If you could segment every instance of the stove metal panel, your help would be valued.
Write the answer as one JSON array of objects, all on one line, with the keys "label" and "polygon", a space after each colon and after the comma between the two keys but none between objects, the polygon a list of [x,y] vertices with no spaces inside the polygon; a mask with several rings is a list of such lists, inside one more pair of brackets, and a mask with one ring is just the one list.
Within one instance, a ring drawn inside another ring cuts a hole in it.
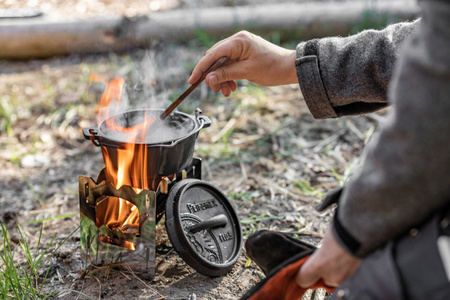
[{"label": "stove metal panel", "polygon": [[[94,265],[106,265],[111,264],[118,265],[122,264],[126,268],[131,268],[134,273],[143,278],[150,279],[154,277],[155,273],[155,241],[156,233],[155,229],[156,209],[156,192],[149,190],[144,190],[138,194],[129,186],[124,186],[117,190],[110,182],[103,180],[97,183],[90,177],[79,176],[80,225],[81,258],[85,264],[90,263]],[[111,196],[111,199],[121,198],[129,202],[137,207],[139,211],[139,230],[130,232],[124,231],[113,230],[104,225],[97,228],[96,221],[96,205],[101,198],[106,196]],[[135,251],[125,248],[132,244],[135,244]]]}]

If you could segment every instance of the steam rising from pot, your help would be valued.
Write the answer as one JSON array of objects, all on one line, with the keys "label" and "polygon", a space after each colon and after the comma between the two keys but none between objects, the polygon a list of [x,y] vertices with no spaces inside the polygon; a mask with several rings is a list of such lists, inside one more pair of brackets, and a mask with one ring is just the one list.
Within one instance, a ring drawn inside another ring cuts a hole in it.
[{"label": "steam rising from pot", "polygon": [[[105,135],[119,142],[128,142],[131,136],[137,137],[135,142],[148,144],[165,143],[169,143],[186,135],[195,129],[195,125],[193,120],[183,114],[171,114],[167,119],[155,121],[159,116],[163,110],[135,110],[126,112],[110,117],[114,120],[107,119],[102,122],[99,126],[101,132]],[[115,125],[107,126],[112,123]]]},{"label": "steam rising from pot", "polygon": [[[96,108],[96,120],[100,130],[104,135],[116,141],[153,144],[158,143],[168,143],[186,135],[196,127],[190,118],[183,118],[177,114],[173,114],[163,121],[154,122],[162,111],[156,110],[148,110],[148,108],[160,106],[164,106],[167,101],[160,101],[168,97],[167,93],[162,93],[156,96],[156,82],[148,77],[155,74],[155,68],[151,62],[150,55],[141,64],[142,69],[141,73],[146,75],[139,77],[139,83],[135,84],[126,84],[124,78],[115,78],[108,82],[104,83],[104,90]],[[101,81],[96,75],[91,75],[91,83],[101,83]],[[140,113],[145,108],[146,113]]]}]

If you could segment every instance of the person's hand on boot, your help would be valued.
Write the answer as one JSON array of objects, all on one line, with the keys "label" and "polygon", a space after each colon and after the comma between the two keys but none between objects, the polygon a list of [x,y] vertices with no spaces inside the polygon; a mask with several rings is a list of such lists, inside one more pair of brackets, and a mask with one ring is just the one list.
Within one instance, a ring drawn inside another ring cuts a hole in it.
[{"label": "person's hand on boot", "polygon": [[337,242],[330,227],[327,231],[324,237],[321,247],[317,249],[300,269],[297,275],[296,279],[299,286],[305,288],[310,286],[319,280],[322,279],[325,284],[332,287],[337,287],[357,271],[362,260],[353,256],[346,252]]},{"label": "person's hand on boot", "polygon": [[205,79],[206,84],[211,87],[214,92],[222,91],[224,96],[229,96],[231,92],[236,90],[237,86],[236,80],[245,79],[260,85],[269,86],[298,83],[295,66],[295,61],[296,55],[295,50],[289,50],[278,46],[269,42],[258,36],[246,31],[242,31],[217,43],[207,51],[205,56],[200,60],[194,69],[189,80],[191,84],[197,81],[205,70],[220,58],[226,56],[227,60],[223,66],[208,74]]}]

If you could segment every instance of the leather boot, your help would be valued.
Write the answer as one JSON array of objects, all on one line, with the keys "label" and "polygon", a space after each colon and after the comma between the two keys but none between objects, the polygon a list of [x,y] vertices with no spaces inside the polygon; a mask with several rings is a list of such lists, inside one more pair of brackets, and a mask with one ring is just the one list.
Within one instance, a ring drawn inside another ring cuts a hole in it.
[{"label": "leather boot", "polygon": [[245,243],[246,254],[260,267],[265,275],[266,275],[272,270],[286,261],[295,256],[299,256],[303,257],[312,253],[317,248],[280,232],[261,230],[250,235]]}]

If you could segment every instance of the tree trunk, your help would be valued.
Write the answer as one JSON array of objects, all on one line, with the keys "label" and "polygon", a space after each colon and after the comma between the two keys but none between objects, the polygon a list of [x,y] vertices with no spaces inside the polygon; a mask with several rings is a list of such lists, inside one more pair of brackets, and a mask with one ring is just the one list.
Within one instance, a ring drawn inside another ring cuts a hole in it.
[{"label": "tree trunk", "polygon": [[185,41],[195,36],[199,31],[203,31],[213,38],[218,38],[230,35],[242,29],[246,29],[264,36],[276,34],[281,40],[293,38],[297,40],[334,35],[347,35],[358,26],[369,27],[379,27],[396,21],[416,18],[418,14],[418,9],[412,0],[390,1],[379,0],[370,5],[364,1],[346,2],[333,2],[291,3],[198,9],[180,9],[155,13],[148,16],[138,16],[133,18],[117,17],[110,17],[64,20],[45,16],[15,20],[0,19],[0,58],[20,58],[45,57],[75,53],[87,53],[121,51],[135,47],[147,47],[157,40],[176,40]]}]

